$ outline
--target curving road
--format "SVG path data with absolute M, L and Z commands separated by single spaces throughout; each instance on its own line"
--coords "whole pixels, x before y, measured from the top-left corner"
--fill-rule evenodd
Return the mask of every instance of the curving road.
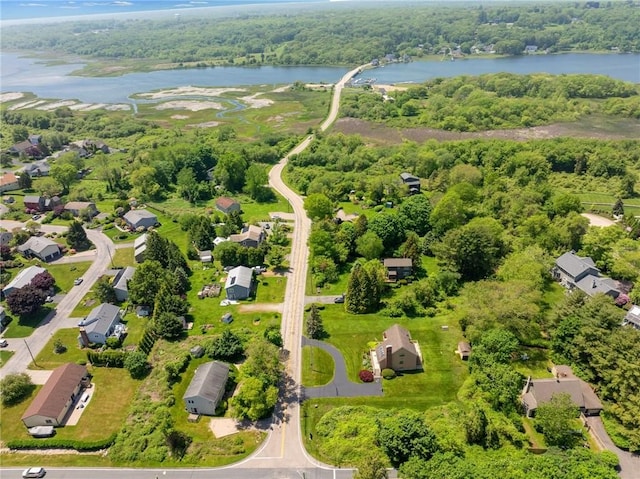
M 96 253 L 93 259 L 93 263 L 83 276 L 83 281 L 80 285 L 72 287 L 55 307 L 54 311 L 47 316 L 30 337 L 24 339 L 9 339 L 9 349 L 16 352 L 0 370 L 0 379 L 9 374 L 26 371 L 32 360 L 25 344 L 25 339 L 34 357 L 44 348 L 52 336 L 57 330 L 76 326 L 75 320 L 70 320 L 70 315 L 77 305 L 90 290 L 95 282 L 109 267 L 111 258 L 115 252 L 115 248 L 111 240 L 100 231 L 86 229 L 87 235 L 96 247 Z M 42 225 L 41 230 L 46 233 L 67 231 L 65 226 Z M 21 222 L 4 220 L 0 222 L 0 226 L 9 230 L 25 225 Z M 34 375 L 34 382 L 40 383 L 47 378 L 39 375 Z

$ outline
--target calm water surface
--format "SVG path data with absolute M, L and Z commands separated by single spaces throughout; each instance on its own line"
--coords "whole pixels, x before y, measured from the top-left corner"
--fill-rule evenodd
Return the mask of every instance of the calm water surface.
M 89 78 L 68 75 L 83 65 L 69 65 L 47 66 L 35 59 L 22 57 L 15 54 L 1 53 L 0 58 L 0 91 L 5 92 L 17 91 L 34 93 L 42 98 L 61 99 L 74 99 L 90 103 L 130 103 L 132 94 L 183 86 L 235 86 L 288 84 L 295 81 L 335 83 L 348 69 L 340 67 L 308 67 L 304 66 L 286 67 L 221 67 L 197 69 L 168 70 L 145 73 L 135 73 L 109 78 Z M 363 73 L 363 77 L 376 79 L 378 83 L 421 82 L 434 77 L 448 77 L 460 75 L 476 75 L 485 73 L 508 72 L 519 74 L 545 72 L 554 74 L 587 73 L 603 74 L 640 84 L 640 54 L 566 54 L 562 55 L 537 55 L 512 58 L 476 59 L 449 61 L 414 62 L 405 64 L 392 64 Z

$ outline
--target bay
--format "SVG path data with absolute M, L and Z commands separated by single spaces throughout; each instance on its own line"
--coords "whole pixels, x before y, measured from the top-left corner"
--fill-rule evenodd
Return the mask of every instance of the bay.
M 89 103 L 132 103 L 131 96 L 140 93 L 183 86 L 219 87 L 288 84 L 296 81 L 318 83 L 334 83 L 348 70 L 343 67 L 275 66 L 249 67 L 225 67 L 166 70 L 142 73 L 132 73 L 117 77 L 82 77 L 70 75 L 72 71 L 80 69 L 82 64 L 72 64 L 49 66 L 36 59 L 23 57 L 12 53 L 1 53 L 0 58 L 0 92 L 31 92 L 42 98 L 59 99 L 74 99 Z M 535 55 L 507 58 L 478 58 L 453 61 L 427 61 L 393 64 L 363 72 L 362 78 L 375 78 L 378 84 L 413 82 L 418 83 L 431 78 L 501 72 L 520 74 L 543 72 L 554 74 L 587 73 L 600 74 L 640 84 L 640 54 L 586 54 Z

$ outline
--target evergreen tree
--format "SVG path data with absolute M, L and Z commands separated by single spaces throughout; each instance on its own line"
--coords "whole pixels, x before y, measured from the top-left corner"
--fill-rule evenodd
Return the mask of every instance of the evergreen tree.
M 356 220 L 355 225 L 355 233 L 356 237 L 360 237 L 366 233 L 368 229 L 368 220 L 366 215 L 362 214 L 360 214 Z
M 174 269 L 174 274 L 172 278 L 174 289 L 174 293 L 180 295 L 185 294 L 189 288 L 190 284 L 189 277 L 185 271 L 182 267 L 178 267 Z
M 307 320 L 306 329 L 307 336 L 312 339 L 322 339 L 325 333 L 321 316 L 318 308 L 316 304 L 312 304 L 309 313 Z
M 154 318 L 158 318 L 163 313 L 170 313 L 179 316 L 186 314 L 188 310 L 188 305 L 186 301 L 179 296 L 173 293 L 173 286 L 170 281 L 164 281 L 161 285 L 155 297 L 154 312 Z
M 349 279 L 345 300 L 345 307 L 348 312 L 358 314 L 367 312 L 367 304 L 368 304 L 366 296 L 367 293 L 365 289 L 366 285 L 365 273 L 362 267 L 361 263 L 357 262 L 353 267 Z
M 613 215 L 618 216 L 623 216 L 624 214 L 624 206 L 623 202 L 621 198 L 618 198 L 615 203 L 612 210 Z
M 372 260 L 363 264 L 362 269 L 364 273 L 363 277 L 362 286 L 364 293 L 365 312 L 372 312 L 377 310 L 380 304 L 384 290 L 385 272 L 381 262 L 376 260 Z
M 117 303 L 117 299 L 114 287 L 111 283 L 108 278 L 103 276 L 95 284 L 94 289 L 94 293 L 97 299 L 102 303 L 108 303 L 113 304 Z
M 421 269 L 422 261 L 422 249 L 420 243 L 420 239 L 418 235 L 414 232 L 408 232 L 406 240 L 401 247 L 401 255 L 406 258 L 410 258 L 412 260 L 413 272 L 417 271 Z
M 75 219 L 69 226 L 67 237 L 67 243 L 71 248 L 78 249 L 84 249 L 88 247 L 89 243 L 86 232 L 80 222 Z
M 161 337 L 167 339 L 178 339 L 183 333 L 183 328 L 182 321 L 179 320 L 177 315 L 169 312 L 163 312 L 154 316 L 154 328 L 156 333 Z
M 18 186 L 22 189 L 30 189 L 32 186 L 32 180 L 31 176 L 27 173 L 23 172 L 18 179 Z

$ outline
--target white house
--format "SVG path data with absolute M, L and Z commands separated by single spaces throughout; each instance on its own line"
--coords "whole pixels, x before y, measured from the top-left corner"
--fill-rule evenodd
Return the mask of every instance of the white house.
M 139 237 L 134 240 L 134 258 L 136 262 L 140 263 L 144 261 L 144 255 L 147 247 L 146 243 L 147 239 L 147 235 L 146 233 Z
M 216 361 L 201 364 L 196 370 L 194 376 L 183 397 L 186 409 L 189 413 L 201 415 L 214 415 L 217 407 L 220 401 L 224 396 L 225 388 L 229 373 L 229 369 L 226 364 Z
M 34 277 L 39 274 L 46 271 L 46 269 L 39 266 L 34 265 L 27 268 L 19 272 L 17 276 L 8 284 L 2 289 L 3 296 L 6 298 L 10 293 L 14 291 L 22 288 L 30 284 Z
M 124 328 L 121 324 L 121 316 L 119 307 L 108 303 L 103 303 L 91 311 L 84 320 L 79 323 L 80 329 L 80 340 L 87 347 L 87 342 L 97 344 L 105 344 L 107 339 L 112 336 L 119 337 L 123 334 Z
M 226 294 L 227 298 L 234 300 L 245 299 L 251 296 L 254 284 L 253 277 L 253 269 L 243 266 L 239 266 L 229 271 L 225 286 Z
M 89 380 L 86 367 L 73 363 L 67 363 L 55 369 L 43 387 L 31 403 L 21 418 L 27 428 L 42 426 L 62 426 L 66 414 L 73 405 L 84 385 L 88 384 Z
M 118 272 L 114 278 L 113 282 L 116 298 L 120 301 L 124 301 L 128 299 L 128 283 L 134 275 L 136 268 L 128 266 Z
M 123 217 L 124 220 L 131 229 L 136 230 L 141 227 L 145 229 L 156 226 L 158 223 L 157 216 L 147 210 L 143 209 L 135 209 L 127 212 Z
M 44 237 L 32 236 L 23 244 L 17 247 L 17 250 L 27 257 L 36 257 L 45 262 L 50 261 L 61 255 L 60 246 L 56 242 Z

